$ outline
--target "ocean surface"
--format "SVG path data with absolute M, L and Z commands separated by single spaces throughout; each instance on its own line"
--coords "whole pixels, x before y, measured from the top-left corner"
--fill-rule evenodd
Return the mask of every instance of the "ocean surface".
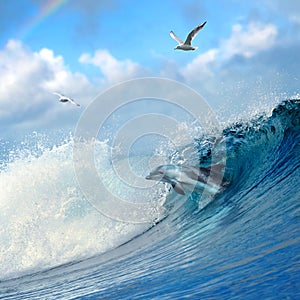
M 0 299 L 232 299 L 300 299 L 300 100 L 286 100 L 276 105 L 267 113 L 262 113 L 248 120 L 240 120 L 224 126 L 221 139 L 210 134 L 198 136 L 193 145 L 187 145 L 175 153 L 166 147 L 160 147 L 171 163 L 185 163 L 191 165 L 206 165 L 218 157 L 226 164 L 225 178 L 229 185 L 210 202 L 203 195 L 194 192 L 183 197 L 161 183 L 154 185 L 147 191 L 136 195 L 118 183 L 110 169 L 107 157 L 109 145 L 99 140 L 96 145 L 98 156 L 96 163 L 103 169 L 107 186 L 121 197 L 135 201 L 144 197 L 151 205 L 147 214 L 152 222 L 122 222 L 103 215 L 85 198 L 77 184 L 73 163 L 73 142 L 71 138 L 59 144 L 52 145 L 36 135 L 16 145 L 0 140 Z M 144 161 L 133 157 L 133 161 L 143 165 Z

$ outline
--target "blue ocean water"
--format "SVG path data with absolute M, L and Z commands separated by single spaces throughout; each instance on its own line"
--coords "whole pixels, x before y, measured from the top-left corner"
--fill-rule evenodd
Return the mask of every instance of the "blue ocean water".
M 200 209 L 203 198 L 197 192 L 184 197 L 160 185 L 156 185 L 157 191 L 144 196 L 154 196 L 156 208 L 152 224 L 122 223 L 102 216 L 86 201 L 78 189 L 73 171 L 72 154 L 72 142 L 67 142 L 55 147 L 32 146 L 12 151 L 9 145 L 2 143 L 0 183 L 1 192 L 0 211 L 0 299 L 181 299 L 185 298 L 204 299 L 300 299 L 300 111 L 300 100 L 286 100 L 275 106 L 270 114 L 262 114 L 249 120 L 237 122 L 224 128 L 222 140 L 214 141 L 214 136 L 203 136 L 196 140 L 191 156 L 185 159 L 191 163 L 209 163 L 213 154 L 222 156 L 226 150 L 226 171 L 225 176 L 231 184 L 207 205 Z M 98 147 L 102 155 L 99 164 L 104 166 L 107 144 L 99 142 Z M 114 177 L 108 182 L 114 190 Z

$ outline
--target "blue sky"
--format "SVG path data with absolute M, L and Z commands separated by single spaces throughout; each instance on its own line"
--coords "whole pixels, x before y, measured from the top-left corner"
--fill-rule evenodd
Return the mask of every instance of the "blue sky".
M 183 1 L 179 0 L 152 1 L 114 0 L 76 0 L 66 1 L 54 11 L 35 23 L 31 23 L 41 12 L 43 8 L 56 0 L 31 0 L 9 1 L 0 0 L 0 77 L 1 81 L 0 94 L 0 123 L 2 136 L 42 129 L 46 130 L 65 126 L 70 129 L 75 125 L 83 110 L 74 110 L 73 106 L 59 104 L 52 91 L 60 91 L 75 98 L 83 107 L 87 106 L 98 93 L 124 80 L 146 76 L 158 76 L 177 80 L 191 86 L 204 96 L 208 103 L 225 118 L 229 118 L 246 110 L 255 110 L 258 106 L 268 105 L 286 97 L 290 97 L 299 93 L 300 45 L 300 1 L 262 0 L 258 1 L 222 0 Z M 204 21 L 208 23 L 192 43 L 199 47 L 197 51 L 189 52 L 173 51 L 177 43 L 168 36 L 170 29 L 184 39 L 188 31 Z

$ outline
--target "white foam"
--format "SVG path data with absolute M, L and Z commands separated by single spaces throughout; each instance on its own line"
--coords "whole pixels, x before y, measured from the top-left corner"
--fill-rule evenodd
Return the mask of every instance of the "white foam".
M 72 141 L 61 146 L 42 150 L 42 154 L 38 157 L 29 155 L 17 158 L 9 164 L 5 171 L 0 172 L 0 259 L 1 263 L 0 268 L 1 279 L 10 277 L 14 277 L 55 266 L 72 261 L 92 256 L 104 252 L 121 244 L 147 228 L 148 224 L 129 224 L 116 221 L 105 217 L 92 207 L 82 194 L 77 184 L 73 168 Z M 102 143 L 102 151 L 106 151 L 106 145 Z

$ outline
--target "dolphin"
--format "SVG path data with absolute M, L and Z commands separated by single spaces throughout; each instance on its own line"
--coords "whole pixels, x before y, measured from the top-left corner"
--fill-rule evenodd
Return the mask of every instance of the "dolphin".
M 206 167 L 199 167 L 174 165 L 170 164 L 168 165 L 161 165 L 156 168 L 149 173 L 145 178 L 148 180 L 152 180 L 164 182 L 171 184 L 174 190 L 178 193 L 182 195 L 189 191 L 195 191 L 202 192 L 205 188 L 210 194 L 215 194 L 221 191 L 224 186 L 222 182 L 223 182 L 223 171 L 225 167 L 223 164 L 216 164 L 212 166 Z

